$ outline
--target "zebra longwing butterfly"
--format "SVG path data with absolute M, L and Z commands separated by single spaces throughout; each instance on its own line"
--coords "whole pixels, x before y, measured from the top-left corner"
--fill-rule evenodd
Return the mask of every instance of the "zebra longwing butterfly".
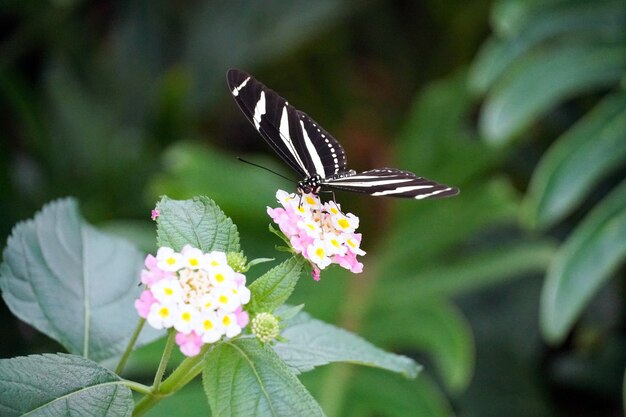
M 305 113 L 295 108 L 279 95 L 245 72 L 235 69 L 227 71 L 227 81 L 233 97 L 244 114 L 274 151 L 294 170 L 303 178 L 298 184 L 298 192 L 317 194 L 324 187 L 335 189 L 369 194 L 373 196 L 387 196 L 420 199 L 452 196 L 458 194 L 459 190 L 416 175 L 412 172 L 391 168 L 379 168 L 358 173 L 353 170 L 348 170 L 346 156 L 341 144 Z

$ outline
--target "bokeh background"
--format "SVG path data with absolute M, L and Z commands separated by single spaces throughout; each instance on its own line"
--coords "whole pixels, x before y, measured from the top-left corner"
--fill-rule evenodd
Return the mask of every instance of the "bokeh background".
M 279 257 L 264 208 L 273 204 L 276 188 L 291 190 L 294 184 L 236 160 L 238 155 L 297 179 L 273 154 L 239 111 L 226 88 L 225 71 L 232 66 L 246 70 L 318 121 L 342 143 L 354 170 L 393 165 L 461 188 L 461 195 L 451 199 L 415 202 L 337 194 L 345 210 L 360 215 L 366 251 L 364 274 L 356 277 L 338 270 L 325 271 L 319 284 L 303 277 L 293 298 L 315 316 L 348 328 L 382 347 L 416 358 L 426 369 L 414 382 L 383 371 L 331 364 L 301 377 L 329 416 L 546 416 L 622 416 L 623 379 L 626 362 L 624 267 L 626 241 L 626 3 L 622 0 L 375 0 L 159 1 L 3 0 L 0 7 L 0 236 L 5 242 L 14 223 L 29 218 L 48 201 L 68 195 L 76 196 L 88 221 L 131 240 L 147 251 L 154 251 L 154 226 L 148 216 L 160 194 L 182 199 L 201 194 L 213 198 L 238 225 L 247 257 Z M 58 346 L 16 319 L 2 302 L 0 354 L 5 357 L 58 350 Z M 155 408 L 152 415 L 211 415 L 198 383 Z M 140 349 L 128 367 L 127 378 L 149 378 L 157 367 L 159 343 Z

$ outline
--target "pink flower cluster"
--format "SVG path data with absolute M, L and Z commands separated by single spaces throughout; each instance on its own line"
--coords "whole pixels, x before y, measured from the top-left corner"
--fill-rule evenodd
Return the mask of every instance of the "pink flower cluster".
M 290 194 L 280 189 L 275 195 L 282 207 L 266 209 L 269 215 L 289 241 L 295 252 L 303 255 L 313 266 L 313 279 L 319 280 L 321 270 L 334 263 L 354 273 L 361 273 L 364 265 L 357 260 L 357 255 L 365 255 L 364 251 L 360 249 L 361 234 L 355 232 L 359 224 L 359 218 L 351 213 L 345 214 L 341 212 L 339 205 L 334 202 L 322 203 L 317 195 L 311 194 L 302 195 Z
M 186 245 L 179 254 L 169 247 L 163 247 L 158 250 L 156 257 L 148 255 L 145 260 L 145 268 L 141 273 L 141 280 L 147 287 L 135 302 L 135 307 L 139 315 L 147 320 L 150 325 L 156 329 L 173 328 L 177 331 L 176 341 L 184 355 L 193 356 L 198 354 L 203 344 L 217 342 L 223 337 L 231 338 L 239 335 L 249 320 L 248 313 L 242 307 L 250 301 L 250 290 L 245 286 L 246 280 L 244 275 L 236 272 L 228 265 L 226 253 L 216 251 L 208 253 Z

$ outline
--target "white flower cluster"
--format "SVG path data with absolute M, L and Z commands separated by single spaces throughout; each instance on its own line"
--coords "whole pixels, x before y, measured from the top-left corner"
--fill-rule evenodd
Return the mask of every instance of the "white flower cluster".
M 226 253 L 216 251 L 207 253 L 187 245 L 179 253 L 168 247 L 160 247 L 156 256 L 148 255 L 145 262 L 146 268 L 142 273 L 141 280 L 148 288 L 135 303 L 139 315 L 145 318 L 150 325 L 156 329 L 173 328 L 177 331 L 176 341 L 185 355 L 192 356 L 198 353 L 202 344 L 216 342 L 224 336 L 231 338 L 238 335 L 248 323 L 248 315 L 242 307 L 250 301 L 250 290 L 245 286 L 246 280 L 244 275 L 236 272 L 228 265 Z

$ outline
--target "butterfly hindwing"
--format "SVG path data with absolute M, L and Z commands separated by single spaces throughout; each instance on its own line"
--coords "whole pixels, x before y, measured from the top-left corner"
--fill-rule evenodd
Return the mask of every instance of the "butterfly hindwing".
M 291 167 L 303 177 L 319 175 L 323 178 L 345 171 L 346 167 L 346 158 L 344 150 L 336 140 L 307 115 L 288 104 L 286 100 L 248 74 L 242 71 L 232 69 L 227 72 L 228 83 L 234 98 L 242 111 L 276 153 Z
M 418 199 L 445 197 L 458 194 L 458 188 L 447 186 L 425 178 L 416 176 L 414 173 L 391 168 L 381 168 L 358 173 L 352 173 L 336 178 L 331 178 L 323 181 L 322 184 L 335 189 L 368 194 L 374 196 L 387 196 Z

